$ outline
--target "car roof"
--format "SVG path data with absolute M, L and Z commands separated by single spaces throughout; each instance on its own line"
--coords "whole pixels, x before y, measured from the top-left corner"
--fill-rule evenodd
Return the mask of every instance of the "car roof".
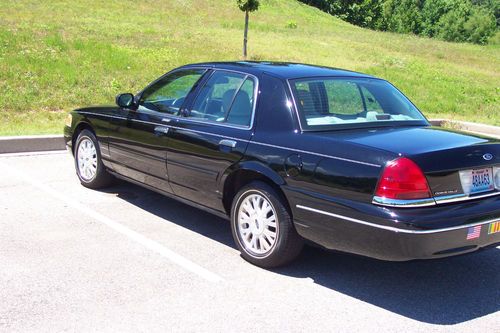
M 242 61 L 238 62 L 211 62 L 192 64 L 181 67 L 181 68 L 198 67 L 209 67 L 221 69 L 233 70 L 255 75 L 259 75 L 263 73 L 267 73 L 284 79 L 294 79 L 308 77 L 325 77 L 329 76 L 342 77 L 354 77 L 375 78 L 375 77 L 365 74 L 347 70 L 307 64 L 282 62 L 267 62 L 263 61 L 259 62 L 249 61 Z

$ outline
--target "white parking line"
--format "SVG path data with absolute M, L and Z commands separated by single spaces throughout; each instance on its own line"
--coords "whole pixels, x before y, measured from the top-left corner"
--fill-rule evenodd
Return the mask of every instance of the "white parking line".
M 208 281 L 213 282 L 219 282 L 224 280 L 220 276 L 204 268 L 158 243 L 101 214 L 86 206 L 60 193 L 48 186 L 34 179 L 28 175 L 17 170 L 0 161 L 0 167 L 9 172 L 15 175 L 24 181 L 57 199 L 65 203 L 69 206 L 122 234 L 126 236 L 130 239 L 159 254 L 174 263 Z
M 70 155 L 71 153 L 66 150 L 56 150 L 54 151 L 43 151 L 29 152 L 9 153 L 4 153 L 0 154 L 0 157 L 16 157 L 29 156 L 48 155 L 53 155 L 66 154 Z

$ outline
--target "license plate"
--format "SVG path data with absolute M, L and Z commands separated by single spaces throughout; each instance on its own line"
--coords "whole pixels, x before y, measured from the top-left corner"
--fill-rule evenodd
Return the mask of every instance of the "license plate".
M 483 168 L 481 169 L 477 169 L 462 171 L 460 172 L 460 176 L 464 192 L 468 194 L 472 194 L 490 191 L 494 189 L 493 178 L 493 172 L 492 168 Z

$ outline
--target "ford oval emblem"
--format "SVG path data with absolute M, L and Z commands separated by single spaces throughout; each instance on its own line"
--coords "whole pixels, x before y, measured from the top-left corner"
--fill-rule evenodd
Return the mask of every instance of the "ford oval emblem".
M 483 155 L 483 159 L 487 161 L 489 161 L 493 159 L 493 155 L 489 153 L 487 153 Z

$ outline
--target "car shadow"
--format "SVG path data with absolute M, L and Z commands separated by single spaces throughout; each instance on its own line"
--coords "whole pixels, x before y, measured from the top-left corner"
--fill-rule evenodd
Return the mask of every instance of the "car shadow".
M 299 258 L 288 266 L 272 270 L 277 273 L 298 278 L 310 278 L 317 284 L 409 318 L 426 323 L 445 325 L 454 325 L 500 311 L 500 290 L 498 286 L 500 279 L 500 250 L 495 248 L 462 256 L 433 260 L 405 262 L 388 262 L 346 254 L 327 251 L 307 245 Z M 121 182 L 105 191 L 157 216 L 226 245 L 235 248 L 228 222 L 211 214 L 134 185 Z

